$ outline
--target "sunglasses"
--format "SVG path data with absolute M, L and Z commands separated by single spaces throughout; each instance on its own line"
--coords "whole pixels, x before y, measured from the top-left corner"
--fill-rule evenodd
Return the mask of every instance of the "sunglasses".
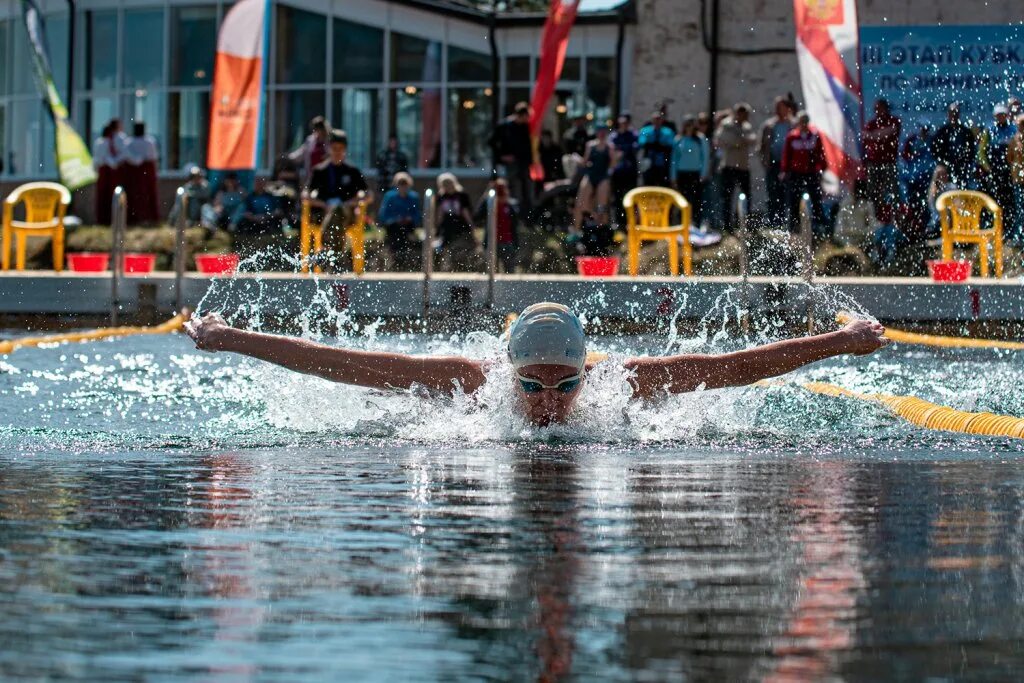
M 570 393 L 580 385 L 582 378 L 582 374 L 577 374 L 571 377 L 567 377 L 552 385 L 545 384 L 535 379 L 529 378 L 517 373 L 517 377 L 525 394 L 530 394 L 539 392 L 545 389 L 556 389 L 565 394 Z

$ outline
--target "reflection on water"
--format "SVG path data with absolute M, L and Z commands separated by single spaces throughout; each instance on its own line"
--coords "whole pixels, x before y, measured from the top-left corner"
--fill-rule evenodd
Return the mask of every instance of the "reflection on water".
M 358 448 L 248 450 L 229 453 L 5 454 L 0 459 L 0 675 L 5 678 L 292 680 L 343 677 L 438 681 L 466 674 L 485 679 L 660 679 L 802 681 L 953 678 L 1011 679 L 1024 663 L 1021 524 L 1024 477 L 1017 462 L 979 459 L 902 462 L 848 458 L 767 457 L 744 453 L 525 444 L 507 448 L 429 449 L 381 440 Z

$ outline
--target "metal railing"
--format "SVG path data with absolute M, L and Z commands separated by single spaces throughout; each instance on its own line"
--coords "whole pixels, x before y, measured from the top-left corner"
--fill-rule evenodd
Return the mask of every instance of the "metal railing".
M 175 281 L 175 312 L 180 313 L 184 306 L 183 282 L 185 270 L 185 231 L 187 224 L 189 197 L 184 188 L 180 187 L 176 191 L 179 208 L 175 223 L 175 246 L 174 259 Z
M 750 311 L 749 270 L 749 254 L 748 231 L 747 227 L 749 208 L 749 199 L 745 193 L 739 193 L 737 200 L 736 208 L 737 226 L 737 237 L 740 243 L 739 263 L 741 278 L 740 301 L 741 310 L 740 319 L 740 325 L 744 334 L 749 333 Z
M 423 201 L 423 222 L 424 238 L 422 244 L 422 258 L 423 280 L 422 303 L 424 319 L 429 314 L 430 304 L 430 283 L 433 275 L 434 255 L 434 242 L 436 231 L 436 196 L 433 190 L 429 188 L 424 192 Z
M 112 195 L 111 217 L 112 240 L 111 249 L 111 301 L 110 316 L 111 326 L 116 326 L 118 322 L 120 303 L 119 293 L 121 280 L 123 276 L 124 235 L 126 227 L 127 215 L 127 198 L 123 186 L 116 186 Z
M 497 201 L 496 192 L 493 188 L 488 191 L 487 200 L 487 224 L 486 229 L 488 286 L 487 291 L 487 305 L 491 310 L 494 306 L 494 286 L 497 267 Z
M 813 335 L 815 323 L 815 313 L 813 285 L 814 281 L 814 257 L 813 228 L 809 193 L 804 192 L 802 196 L 799 207 L 800 213 L 800 224 L 803 250 L 802 269 L 802 277 L 807 288 L 806 305 L 806 316 L 808 333 Z

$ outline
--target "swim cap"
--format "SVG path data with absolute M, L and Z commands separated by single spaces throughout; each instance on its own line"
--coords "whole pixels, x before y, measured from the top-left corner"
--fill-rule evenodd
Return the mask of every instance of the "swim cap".
M 514 367 L 518 369 L 528 365 L 543 364 L 567 365 L 583 370 L 586 360 L 585 337 L 582 325 L 578 317 L 566 307 L 560 304 L 544 302 L 532 305 L 525 309 L 512 326 L 509 337 L 509 354 Z

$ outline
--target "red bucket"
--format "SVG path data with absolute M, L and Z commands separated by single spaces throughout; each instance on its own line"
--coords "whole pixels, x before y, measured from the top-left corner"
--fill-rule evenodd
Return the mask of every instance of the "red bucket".
M 607 277 L 616 275 L 618 273 L 620 258 L 614 257 L 576 256 L 576 261 L 578 272 L 581 276 L 588 277 Z
M 972 269 L 972 264 L 970 261 L 958 260 L 949 261 L 935 260 L 928 260 L 927 264 L 929 272 L 933 280 L 939 282 L 964 282 L 970 277 Z
M 233 274 L 236 270 L 239 264 L 239 255 L 235 253 L 229 253 L 227 254 L 196 254 L 195 258 L 197 269 L 200 273 L 207 274 Z
M 125 274 L 144 274 L 151 273 L 154 269 L 156 258 L 156 254 L 152 253 L 125 253 L 123 257 L 123 266 Z
M 68 268 L 74 272 L 99 272 L 106 271 L 109 266 L 109 254 L 104 252 L 77 252 L 77 253 L 67 253 Z

